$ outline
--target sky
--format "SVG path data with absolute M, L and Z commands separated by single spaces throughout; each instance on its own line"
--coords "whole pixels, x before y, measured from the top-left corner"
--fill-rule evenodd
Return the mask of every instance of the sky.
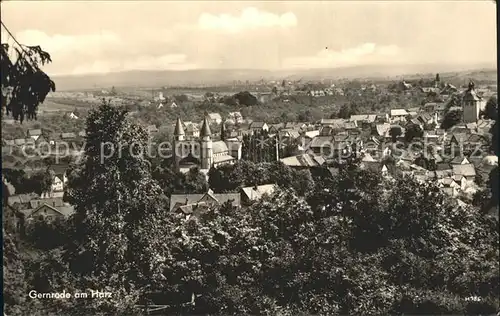
M 52 56 L 53 62 L 43 68 L 50 75 L 101 73 L 131 70 L 181 70 L 205 68 L 258 69 L 295 69 L 328 68 L 368 65 L 447 63 L 466 64 L 491 63 L 496 66 L 496 27 L 495 2 L 490 0 L 462 1 L 263 1 L 202 2 L 188 1 L 2 1 L 1 19 L 20 43 L 27 45 L 39 45 Z M 2 42 L 12 42 L 2 30 Z

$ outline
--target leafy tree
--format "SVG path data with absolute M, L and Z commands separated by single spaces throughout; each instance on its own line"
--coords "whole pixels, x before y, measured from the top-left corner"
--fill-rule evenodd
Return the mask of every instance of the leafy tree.
M 419 125 L 411 123 L 406 126 L 405 133 L 405 140 L 406 142 L 410 142 L 415 138 L 419 138 L 423 137 L 423 131 L 421 127 Z
M 142 127 L 132 124 L 126 117 L 126 111 L 104 102 L 99 108 L 90 112 L 87 121 L 87 144 L 82 163 L 72 172 L 69 178 L 67 197 L 68 201 L 75 206 L 74 226 L 76 230 L 73 237 L 74 243 L 69 246 L 65 255 L 72 272 L 82 276 L 83 285 L 93 288 L 98 288 L 105 284 L 116 291 L 117 301 L 102 301 L 96 308 L 106 308 L 117 312 L 130 308 L 137 298 L 140 289 L 147 285 L 154 285 L 157 280 L 162 278 L 160 274 L 161 259 L 157 254 L 164 217 L 164 205 L 160 187 L 151 177 L 149 162 L 143 157 L 147 149 L 147 133 Z
M 258 101 L 256 97 L 249 92 L 247 91 L 241 91 L 243 92 L 239 92 L 233 96 L 237 101 L 238 99 L 238 104 L 244 105 L 247 106 L 253 106 L 258 104 Z
M 479 115 L 489 119 L 496 120 L 498 116 L 498 107 L 497 98 L 496 96 L 492 96 L 487 102 L 484 111 Z
M 179 95 L 175 95 L 173 96 L 176 102 L 181 103 L 183 103 L 189 101 L 189 99 L 187 95 L 183 94 Z
M 50 91 L 55 91 L 55 83 L 39 67 L 52 61 L 50 55 L 38 46 L 28 46 L 22 45 L 14 48 L 17 54 L 15 63 L 11 58 L 8 52 L 10 47 L 7 43 L 2 43 L 0 51 L 0 60 L 2 72 L 1 78 L 2 94 L 5 89 L 10 89 L 11 93 L 9 99 L 2 97 L 2 111 L 5 106 L 7 116 L 11 113 L 14 119 L 23 122 L 25 117 L 30 120 L 36 118 L 37 109 L 39 104 L 43 102 Z
M 392 126 L 389 131 L 389 135 L 391 136 L 392 140 L 392 142 L 396 142 L 397 138 L 402 135 L 402 128 L 398 126 Z
M 337 115 L 339 118 L 348 119 L 352 115 L 352 111 L 350 106 L 347 104 L 345 104 L 341 106 Z
M 463 111 L 461 110 L 453 110 L 446 113 L 444 118 L 441 124 L 441 128 L 448 130 L 449 129 L 454 126 L 458 124 L 462 121 L 462 117 Z

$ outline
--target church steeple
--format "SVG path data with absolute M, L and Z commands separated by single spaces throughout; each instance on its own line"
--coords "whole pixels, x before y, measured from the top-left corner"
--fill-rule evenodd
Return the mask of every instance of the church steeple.
M 200 133 L 200 137 L 204 138 L 205 137 L 211 137 L 211 133 L 209 125 L 209 123 L 206 116 L 205 116 L 203 121 L 202 126 Z
M 183 125 L 180 119 L 181 118 L 177 118 L 176 125 L 174 131 L 174 136 L 184 136 L 185 134 L 183 127 Z

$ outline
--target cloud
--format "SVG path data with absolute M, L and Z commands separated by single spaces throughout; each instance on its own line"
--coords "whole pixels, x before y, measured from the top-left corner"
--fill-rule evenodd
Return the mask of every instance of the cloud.
M 43 32 L 36 30 L 26 30 L 16 34 L 18 41 L 26 45 L 40 45 L 43 49 L 51 54 L 69 53 L 85 51 L 92 54 L 97 53 L 103 49 L 101 48 L 111 45 L 115 45 L 120 43 L 120 37 L 115 33 L 108 31 L 103 31 L 99 33 L 92 34 L 74 35 L 71 36 L 58 34 L 53 35 L 49 35 Z
M 261 11 L 255 8 L 251 7 L 243 10 L 239 16 L 234 16 L 227 14 L 214 15 L 206 13 L 201 14 L 198 20 L 198 26 L 204 30 L 220 30 L 235 33 L 248 29 L 265 28 L 280 27 L 285 28 L 292 27 L 297 25 L 297 19 L 294 13 L 289 12 L 279 15 L 273 13 Z
M 129 32 L 122 36 L 110 31 L 104 30 L 98 33 L 71 35 L 56 34 L 52 35 L 36 30 L 27 30 L 19 32 L 15 35 L 19 42 L 28 45 L 39 45 L 51 55 L 53 62 L 43 68 L 50 74 L 75 74 L 106 73 L 118 71 L 137 70 L 158 70 L 162 69 L 175 70 L 181 70 L 197 68 L 195 64 L 189 62 L 185 54 L 178 53 L 178 49 L 173 48 L 169 43 L 175 42 L 176 37 L 173 33 L 173 29 L 158 30 L 154 35 L 148 32 L 141 34 L 137 32 Z
M 289 68 L 310 68 L 333 67 L 338 67 L 359 65 L 393 63 L 402 57 L 400 50 L 396 45 L 378 46 L 373 43 L 365 43 L 355 47 L 338 51 L 325 49 L 312 56 L 294 57 L 284 59 L 283 66 Z

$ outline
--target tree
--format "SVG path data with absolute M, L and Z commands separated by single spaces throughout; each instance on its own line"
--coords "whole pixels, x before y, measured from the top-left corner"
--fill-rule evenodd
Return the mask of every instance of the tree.
M 237 101 L 238 99 L 238 104 L 244 105 L 247 106 L 253 106 L 258 104 L 258 101 L 256 97 L 249 92 L 247 91 L 241 91 L 243 92 L 239 92 L 233 96 Z
M 392 126 L 389 131 L 389 135 L 391 136 L 392 140 L 392 142 L 396 142 L 397 138 L 402 135 L 402 128 L 398 126 Z
M 498 116 L 498 107 L 497 98 L 496 96 L 492 96 L 487 102 L 484 111 L 480 112 L 480 116 L 487 118 L 487 119 L 496 120 Z
M 423 131 L 419 125 L 411 123 L 406 126 L 405 133 L 405 140 L 406 142 L 410 142 L 415 138 L 419 138 L 423 137 Z
M 116 301 L 100 301 L 98 308 L 109 308 L 115 311 L 122 311 L 132 307 L 141 291 L 146 285 L 154 286 L 161 277 L 160 271 L 162 259 L 158 252 L 163 246 L 159 244 L 165 217 L 165 205 L 160 188 L 151 176 L 149 163 L 145 157 L 148 136 L 145 129 L 128 121 L 126 111 L 104 102 L 99 108 L 90 112 L 86 123 L 87 142 L 82 163 L 70 172 L 67 195 L 67 199 L 75 208 L 73 241 L 65 255 L 72 273 L 82 276 L 83 285 L 93 288 L 100 288 L 105 284 L 116 291 Z
M 351 114 L 352 114 L 351 107 L 347 104 L 343 104 L 339 110 L 338 114 L 336 115 L 340 118 L 346 119 L 350 118 Z
M 462 117 L 463 111 L 461 110 L 453 110 L 446 113 L 444 118 L 441 124 L 441 128 L 448 130 L 449 129 L 454 126 L 458 124 L 462 121 Z
M 55 91 L 55 83 L 39 67 L 52 61 L 50 55 L 46 52 L 42 50 L 40 46 L 29 46 L 21 45 L 16 41 L 17 47 L 13 47 L 17 55 L 14 63 L 9 54 L 9 44 L 2 43 L 0 51 L 0 60 L 2 72 L 1 79 L 2 95 L 6 89 L 10 91 L 10 98 L 2 97 L 2 111 L 5 106 L 7 116 L 11 113 L 14 119 L 23 122 L 25 117 L 30 120 L 36 118 L 37 109 L 39 104 L 43 102 L 50 91 Z M 10 31 L 6 29 L 11 37 Z

